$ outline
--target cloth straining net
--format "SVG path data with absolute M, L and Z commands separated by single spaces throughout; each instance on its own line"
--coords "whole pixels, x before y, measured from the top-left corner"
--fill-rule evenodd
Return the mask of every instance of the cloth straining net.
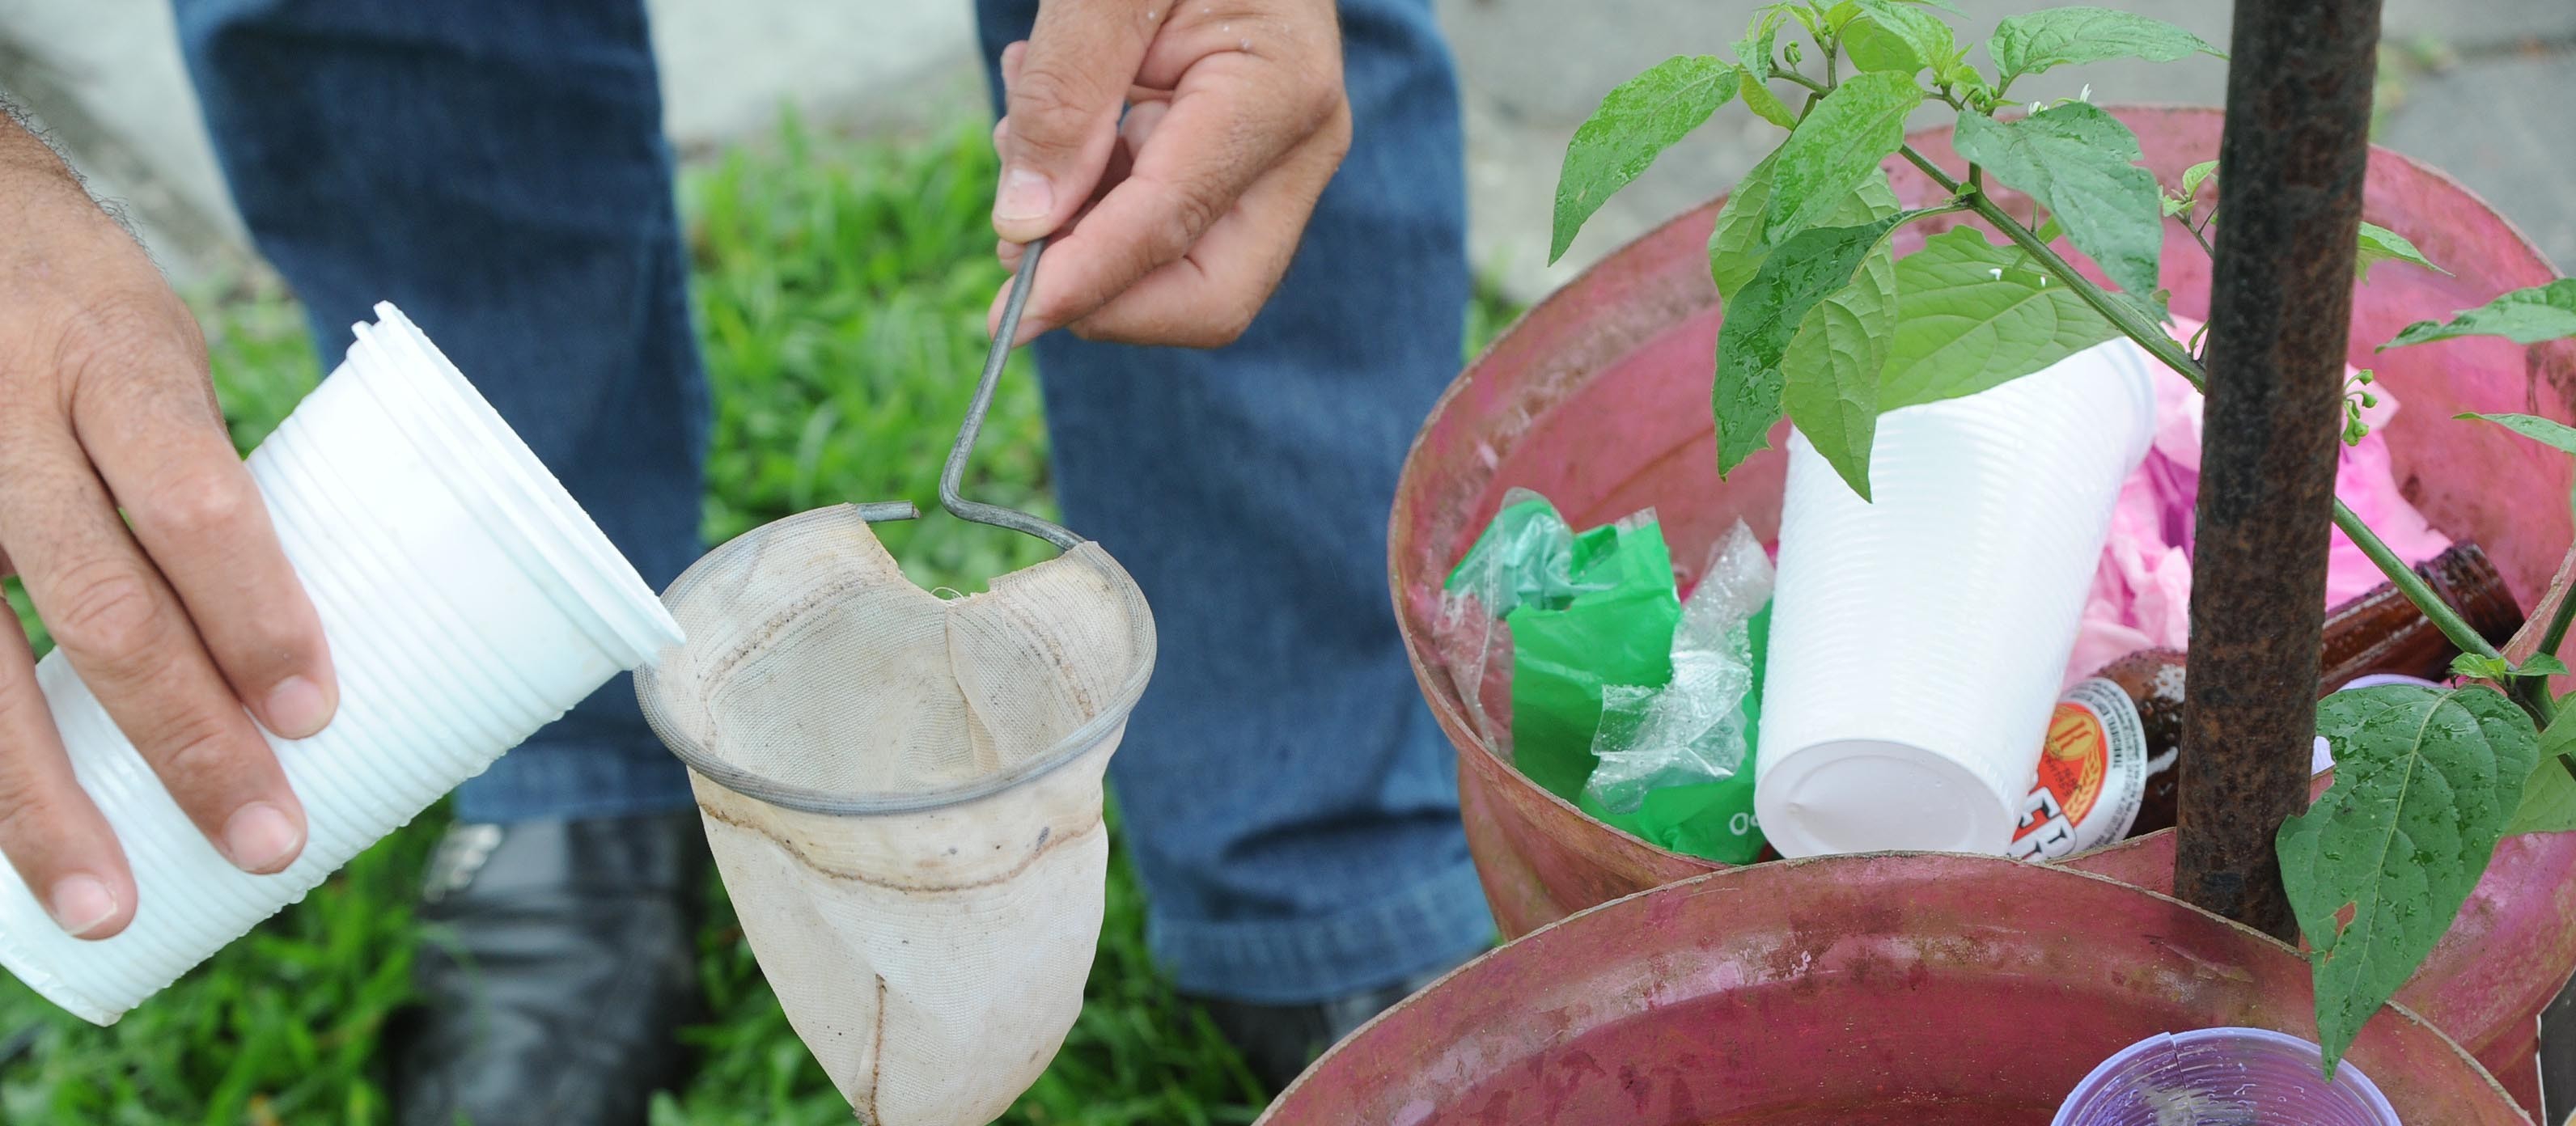
M 1131 578 L 1099 545 L 1083 542 L 1056 559 L 993 579 L 989 593 L 945 600 L 911 585 L 853 508 L 845 506 L 790 517 L 734 539 L 690 568 L 664 597 L 689 640 L 637 675 L 639 695 L 654 730 L 688 764 L 711 850 L 758 961 L 794 1027 L 863 1120 L 883 1126 L 969 1126 L 998 1117 L 1051 1060 L 1075 1018 L 1101 924 L 1107 851 L 1101 777 L 1154 662 L 1151 614 Z

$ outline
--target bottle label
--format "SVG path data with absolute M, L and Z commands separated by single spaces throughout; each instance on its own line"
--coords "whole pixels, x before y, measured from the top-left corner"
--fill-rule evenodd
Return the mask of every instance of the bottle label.
M 2143 798 L 2149 767 L 2144 727 L 2135 702 L 2111 680 L 2096 678 L 2081 682 L 2066 692 L 2054 711 L 2038 763 L 2036 781 L 2024 804 L 2007 854 L 2021 860 L 2056 860 L 2120 839 L 2134 823 Z

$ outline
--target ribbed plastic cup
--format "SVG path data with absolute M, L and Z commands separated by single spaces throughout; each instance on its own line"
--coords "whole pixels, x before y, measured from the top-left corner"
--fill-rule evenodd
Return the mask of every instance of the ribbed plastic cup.
M 2339 1063 L 2332 1081 L 2324 1079 L 2320 1047 L 2299 1037 L 2257 1028 L 2219 1027 L 2151 1037 L 2123 1050 L 2101 1063 L 2078 1084 L 2057 1113 L 2051 1126 L 2166 1126 L 2170 1123 L 2296 1124 L 2300 1126 L 2401 1126 L 2399 1118 L 2376 1086 L 2348 1060 Z
M 1791 439 L 1757 759 L 1756 813 L 1772 845 L 1790 857 L 1900 849 L 2003 854 L 2026 796 L 2118 493 L 2152 440 L 2156 412 L 2148 359 L 2133 344 L 2118 340 L 2077 354 L 2041 372 L 1972 396 L 1892 411 L 1879 419 L 1871 473 L 1875 503 L 1860 499 L 1801 435 Z
M 2355 677 L 2337 689 L 2338 692 L 2385 686 L 2405 686 L 2438 689 L 2442 687 L 2441 683 L 2423 678 L 2393 673 L 2375 673 Z
M 80 781 L 114 828 L 139 884 L 135 919 L 115 938 L 84 942 L 63 933 L 11 868 L 0 864 L 0 966 L 61 1007 L 97 1024 L 109 1023 L 289 903 L 613 677 L 683 639 L 678 625 L 627 561 L 457 369 L 393 306 L 381 303 L 341 365 L 248 459 L 286 554 L 319 612 L 341 689 L 340 709 L 324 732 L 299 742 L 268 737 L 308 818 L 308 844 L 287 871 L 262 877 L 235 869 L 191 823 L 58 651 L 41 660 L 36 673 Z

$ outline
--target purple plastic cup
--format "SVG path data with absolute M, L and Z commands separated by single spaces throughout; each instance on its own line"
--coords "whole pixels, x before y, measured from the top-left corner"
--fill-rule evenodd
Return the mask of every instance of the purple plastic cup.
M 2400 685 L 2439 689 L 2443 686 L 2438 682 L 2417 677 L 2391 673 L 2375 673 L 2354 678 L 2343 685 L 2337 692 L 2389 685 Z
M 2256 1028 L 2218 1027 L 2150 1037 L 2116 1053 L 2087 1074 L 2061 1106 L 2051 1126 L 2401 1126 L 2393 1109 L 2372 1082 L 2347 1060 L 2339 1064 L 2331 1083 L 2322 1076 L 2322 1053 L 2317 1044 L 2294 1036 Z

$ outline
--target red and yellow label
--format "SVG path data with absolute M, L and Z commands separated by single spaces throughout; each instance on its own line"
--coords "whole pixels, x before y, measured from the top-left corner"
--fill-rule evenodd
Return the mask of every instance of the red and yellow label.
M 2100 798 L 2109 755 L 2108 738 L 2101 720 L 2089 709 L 2074 703 L 2060 702 L 2055 709 L 2038 765 L 2036 785 L 2056 795 L 2058 804 L 2069 819 L 2081 823 Z
M 2069 690 L 2053 712 L 2038 758 L 2034 781 L 2007 851 L 2023 860 L 2055 860 L 2116 840 L 2132 826 L 2143 796 L 2147 762 L 2143 726 L 2134 702 L 2115 683 L 2098 678 L 2082 682 Z

